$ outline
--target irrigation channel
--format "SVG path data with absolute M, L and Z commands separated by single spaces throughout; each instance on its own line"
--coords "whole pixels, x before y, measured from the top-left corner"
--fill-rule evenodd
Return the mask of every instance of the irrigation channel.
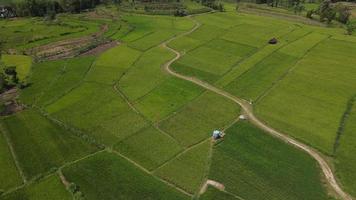
M 311 147 L 304 144 L 272 128 L 265 124 L 256 117 L 253 113 L 253 108 L 250 103 L 243 99 L 237 97 L 223 90 L 203 81 L 196 78 L 183 75 L 177 73 L 170 68 L 171 64 L 180 58 L 183 55 L 178 51 L 169 47 L 167 44 L 174 40 L 192 33 L 199 28 L 201 24 L 191 16 L 187 16 L 195 23 L 195 26 L 189 31 L 171 38 L 159 45 L 176 54 L 175 58 L 172 59 L 163 65 L 164 70 L 170 74 L 181 79 L 189 81 L 202 87 L 213 92 L 223 96 L 233 101 L 239 105 L 242 109 L 243 114 L 247 116 L 248 120 L 255 125 L 273 136 L 291 145 L 304 151 L 314 158 L 318 162 L 327 181 L 334 190 L 342 199 L 347 200 L 352 200 L 351 196 L 342 190 L 342 189 L 337 182 L 333 173 L 329 165 L 317 151 Z

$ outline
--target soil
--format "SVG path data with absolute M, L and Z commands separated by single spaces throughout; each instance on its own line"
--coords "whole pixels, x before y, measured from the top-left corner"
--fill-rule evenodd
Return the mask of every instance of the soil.
M 99 45 L 96 47 L 81 54 L 80 55 L 80 56 L 97 55 L 98 55 L 105 51 L 118 45 L 120 44 L 116 41 L 112 41 L 110 42 L 104 43 Z
M 0 102 L 2 102 L 4 106 L 0 112 L 0 116 L 5 116 L 13 114 L 18 112 L 24 110 L 25 107 L 17 102 L 16 99 L 18 95 L 18 89 L 16 88 L 12 88 L 0 94 Z
M 82 49 L 89 47 L 91 45 L 106 32 L 107 32 L 109 28 L 107 24 L 105 24 L 101 26 L 99 31 L 89 36 L 85 36 L 80 38 L 71 39 L 60 41 L 45 45 L 33 48 L 27 51 L 26 54 L 33 55 L 41 59 L 52 60 L 62 59 L 77 56 L 79 50 Z

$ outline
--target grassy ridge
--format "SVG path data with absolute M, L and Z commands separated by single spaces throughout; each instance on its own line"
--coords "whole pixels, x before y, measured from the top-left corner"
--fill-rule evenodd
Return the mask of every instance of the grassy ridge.
M 239 122 L 228 129 L 223 142 L 215 146 L 209 178 L 217 181 L 225 185 L 226 190 L 245 199 L 321 199 L 328 199 L 326 190 L 320 180 L 320 173 L 316 162 L 306 154 L 264 133 L 260 130 L 247 122 Z

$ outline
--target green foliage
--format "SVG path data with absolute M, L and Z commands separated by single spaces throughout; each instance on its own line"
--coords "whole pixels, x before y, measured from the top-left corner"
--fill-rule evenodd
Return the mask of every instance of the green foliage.
M 209 152 L 211 147 L 211 140 L 202 143 L 192 148 L 180 155 L 176 158 L 170 161 L 165 165 L 153 173 L 158 176 L 159 176 L 168 181 L 190 192 L 190 193 L 194 193 L 198 190 L 202 183 L 203 177 L 205 175 L 206 167 L 208 163 Z
M 337 4 L 335 8 L 337 13 L 336 18 L 338 21 L 344 24 L 347 24 L 349 21 L 350 15 L 351 17 L 351 8 L 347 6 L 342 4 Z
M 177 200 L 188 199 L 190 198 L 171 187 L 156 179 L 151 175 L 144 172 L 140 169 L 136 167 L 131 163 L 115 154 L 107 153 L 100 153 L 87 159 L 81 161 L 69 167 L 64 168 L 63 172 L 69 181 L 76 183 L 87 200 L 93 200 L 102 199 L 109 200 L 126 199 L 130 200 L 139 199 L 164 199 Z
M 320 5 L 318 13 L 320 17 L 320 21 L 322 22 L 326 21 L 329 25 L 333 19 L 334 20 L 336 16 L 336 12 L 334 8 L 332 8 L 331 1 L 329 0 L 324 0 Z
M 248 122 L 244 121 L 240 121 L 226 131 L 226 135 L 221 143 L 215 146 L 213 151 L 213 155 L 209 178 L 225 185 L 225 190 L 239 196 L 243 199 L 318 199 L 322 200 L 327 199 L 327 191 L 320 179 L 321 177 L 318 166 L 315 160 L 305 153 L 275 138 L 270 136 Z
M 349 21 L 346 25 L 346 30 L 348 35 L 352 35 L 353 33 L 356 29 L 356 23 L 354 22 Z
M 6 118 L 1 121 L 2 125 L 7 133 L 8 137 L 9 137 L 22 168 L 27 178 L 33 178 L 38 175 L 49 171 L 54 167 L 62 166 L 66 162 L 72 161 L 93 152 L 97 150 L 97 148 L 85 143 L 75 136 L 69 131 L 53 123 L 32 110 L 26 110 L 28 111 L 21 112 Z
M 30 200 L 49 200 L 47 199 L 56 200 L 72 200 L 72 195 L 67 191 L 66 190 L 59 177 L 55 175 L 52 175 L 38 182 L 35 182 L 31 184 L 17 190 L 6 195 L 1 199 L 6 200 L 25 200 L 23 199 Z

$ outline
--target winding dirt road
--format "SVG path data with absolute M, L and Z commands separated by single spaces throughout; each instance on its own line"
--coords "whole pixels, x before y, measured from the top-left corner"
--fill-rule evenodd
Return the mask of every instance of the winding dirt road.
M 317 151 L 310 147 L 270 127 L 265 124 L 256 117 L 253 113 L 253 108 L 247 101 L 234 96 L 227 92 L 210 84 L 193 77 L 186 76 L 179 74 L 174 71 L 170 69 L 171 64 L 180 58 L 182 54 L 176 50 L 169 47 L 167 44 L 174 40 L 189 34 L 193 32 L 198 29 L 202 25 L 192 17 L 189 18 L 195 22 L 195 26 L 189 31 L 174 37 L 162 43 L 161 46 L 167 49 L 176 54 L 175 58 L 174 58 L 163 65 L 164 69 L 170 74 L 181 79 L 189 81 L 198 85 L 206 89 L 223 96 L 233 101 L 239 105 L 242 109 L 243 113 L 247 116 L 251 123 L 264 130 L 273 136 L 279 139 L 304 151 L 314 158 L 319 164 L 326 179 L 330 185 L 334 190 L 342 199 L 347 200 L 352 200 L 351 196 L 342 190 L 342 189 L 337 182 L 333 173 L 331 169 L 327 163 Z

